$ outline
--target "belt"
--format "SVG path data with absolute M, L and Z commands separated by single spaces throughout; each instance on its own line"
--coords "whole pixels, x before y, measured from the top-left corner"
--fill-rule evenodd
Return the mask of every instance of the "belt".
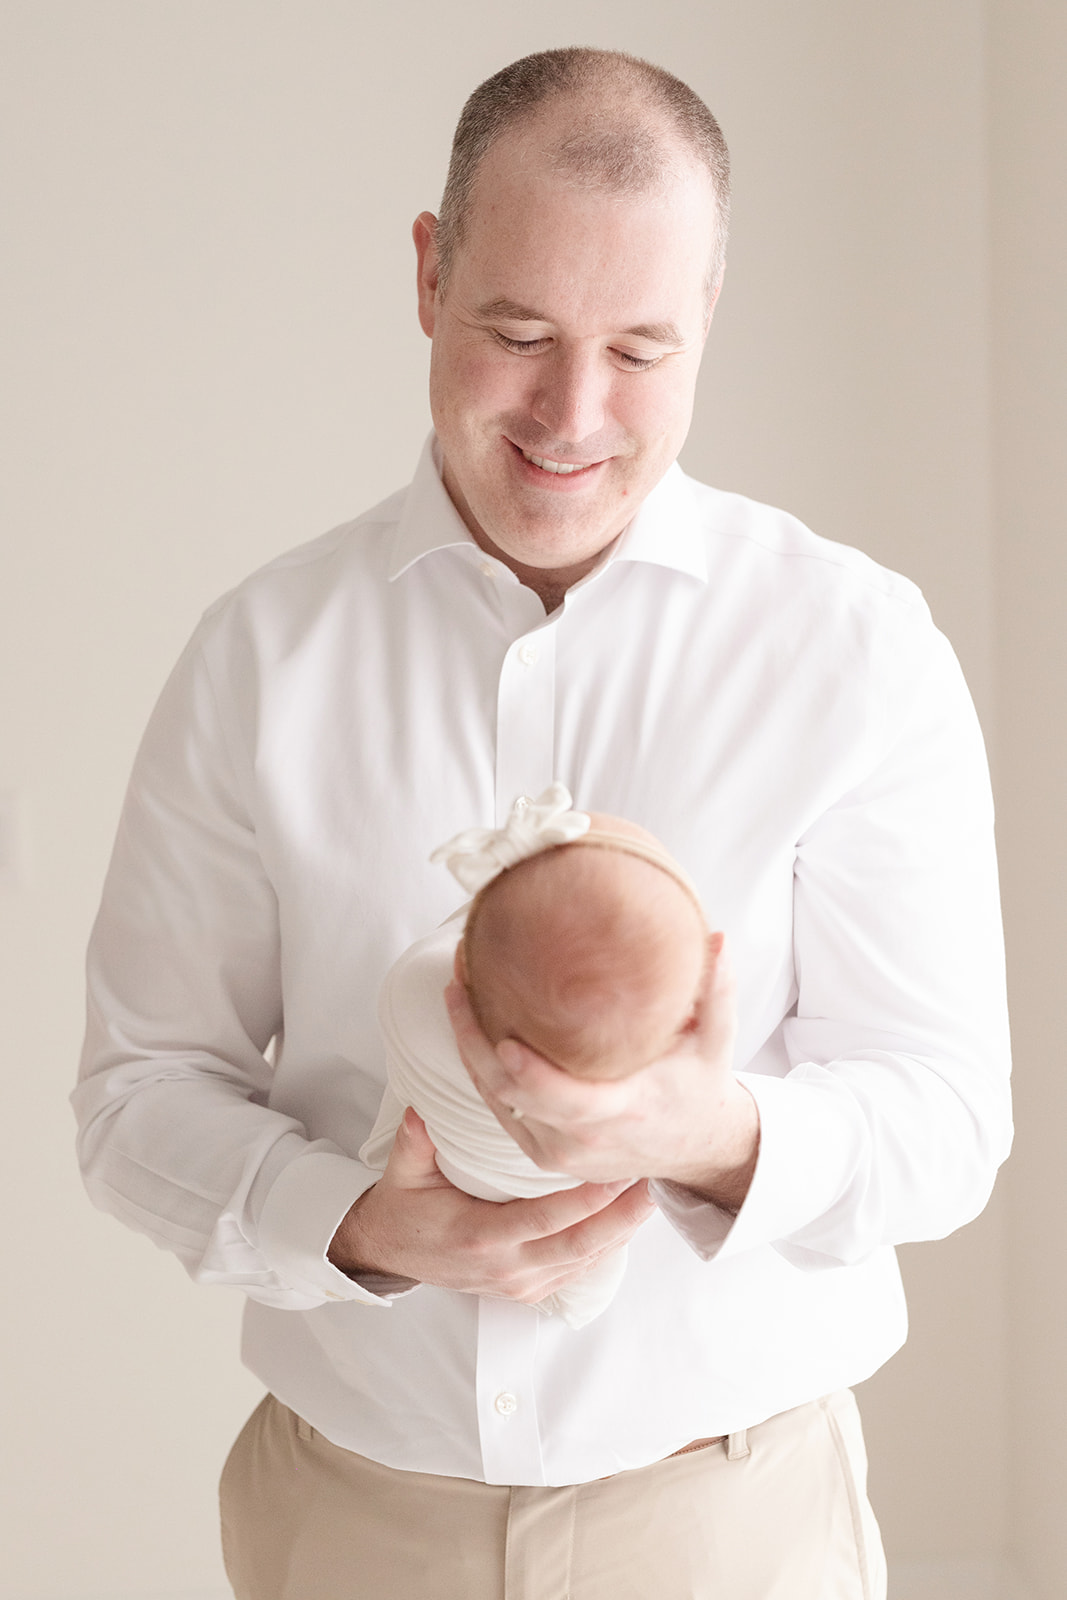
M 675 1451 L 666 1460 L 704 1449 L 710 1446 L 720 1444 L 725 1446 L 728 1459 L 732 1461 L 747 1458 L 751 1453 L 747 1438 L 747 1429 L 743 1429 L 726 1436 L 717 1436 L 695 1440 Z
M 700 1450 L 712 1445 L 724 1443 L 726 1436 L 717 1436 L 695 1440 L 673 1452 L 668 1459 Z
M 667 1460 L 701 1450 L 714 1445 L 723 1445 L 726 1451 L 727 1459 L 733 1461 L 746 1458 L 752 1453 L 747 1438 L 747 1428 L 725 1436 L 717 1436 L 695 1440 L 673 1452 L 662 1460 Z M 616 1474 L 609 1474 L 597 1481 L 605 1481 Z

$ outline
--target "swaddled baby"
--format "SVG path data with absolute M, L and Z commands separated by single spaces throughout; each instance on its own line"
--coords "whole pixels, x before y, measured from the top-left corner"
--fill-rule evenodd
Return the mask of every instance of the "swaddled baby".
M 443 996 L 457 959 L 476 1016 L 491 1042 L 515 1037 L 568 1073 L 587 1078 L 623 1078 L 667 1054 L 692 1020 L 705 967 L 708 932 L 696 893 L 681 869 L 651 835 L 630 821 L 572 811 L 567 789 L 556 783 L 536 801 L 519 800 L 502 830 L 470 830 L 433 852 L 475 896 L 459 913 L 403 954 L 385 977 L 378 1011 L 387 1051 L 388 1082 L 375 1127 L 359 1155 L 371 1167 L 383 1169 L 406 1105 L 424 1118 L 443 1175 L 466 1192 L 489 1201 L 529 1197 L 580 1185 L 582 1179 L 541 1169 L 527 1156 L 481 1098 L 458 1055 Z M 539 1304 L 578 1328 L 607 1306 L 626 1268 L 624 1247 Z

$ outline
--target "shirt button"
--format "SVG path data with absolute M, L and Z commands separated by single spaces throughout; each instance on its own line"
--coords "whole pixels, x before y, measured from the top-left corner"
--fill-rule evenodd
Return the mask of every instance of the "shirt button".
M 494 569 L 489 563 L 484 562 L 480 564 L 479 571 L 486 577 L 491 579 L 494 575 Z
M 504 1416 L 510 1416 L 518 1410 L 518 1398 L 511 1392 L 502 1392 L 495 1398 L 494 1406 L 498 1413 Z
M 539 660 L 539 651 L 536 645 L 528 642 L 521 646 L 518 653 L 520 661 L 527 666 L 532 666 Z

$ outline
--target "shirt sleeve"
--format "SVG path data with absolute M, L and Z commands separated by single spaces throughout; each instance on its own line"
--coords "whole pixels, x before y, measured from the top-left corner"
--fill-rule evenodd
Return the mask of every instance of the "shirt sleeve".
M 769 1244 L 798 1269 L 817 1269 L 859 1263 L 885 1244 L 943 1237 L 981 1212 L 1011 1141 L 1007 1009 L 990 790 L 980 729 L 956 660 L 945 639 L 928 624 L 888 659 L 876 757 L 857 782 L 814 819 L 797 843 L 794 878 L 794 950 L 798 1000 L 773 1041 L 785 1075 L 755 1070 L 738 1074 L 756 1100 L 761 1122 L 760 1153 L 750 1192 L 735 1219 L 672 1185 L 656 1186 L 661 1209 L 696 1252 L 709 1260 Z
M 163 691 L 135 763 L 88 957 L 88 1027 L 74 1103 L 81 1168 L 92 1201 L 178 1256 L 196 1282 L 233 1285 L 266 1304 L 300 1310 L 340 1299 L 387 1306 L 389 1300 L 345 1276 L 325 1254 L 341 1218 L 378 1175 L 325 1139 L 310 1140 L 299 1121 L 267 1106 L 271 1045 L 282 1029 L 278 910 L 257 844 L 252 801 L 224 727 L 203 653 L 194 638 Z

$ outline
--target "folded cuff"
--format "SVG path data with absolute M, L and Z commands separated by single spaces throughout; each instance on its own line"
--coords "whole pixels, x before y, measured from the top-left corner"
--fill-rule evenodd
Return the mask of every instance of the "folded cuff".
M 282 1281 L 322 1302 L 357 1301 L 387 1307 L 392 1297 L 416 1287 L 412 1280 L 379 1273 L 361 1274 L 358 1282 L 328 1261 L 327 1252 L 336 1230 L 355 1201 L 381 1177 L 347 1156 L 312 1150 L 287 1164 L 269 1191 L 259 1219 L 259 1244 L 264 1256 Z

